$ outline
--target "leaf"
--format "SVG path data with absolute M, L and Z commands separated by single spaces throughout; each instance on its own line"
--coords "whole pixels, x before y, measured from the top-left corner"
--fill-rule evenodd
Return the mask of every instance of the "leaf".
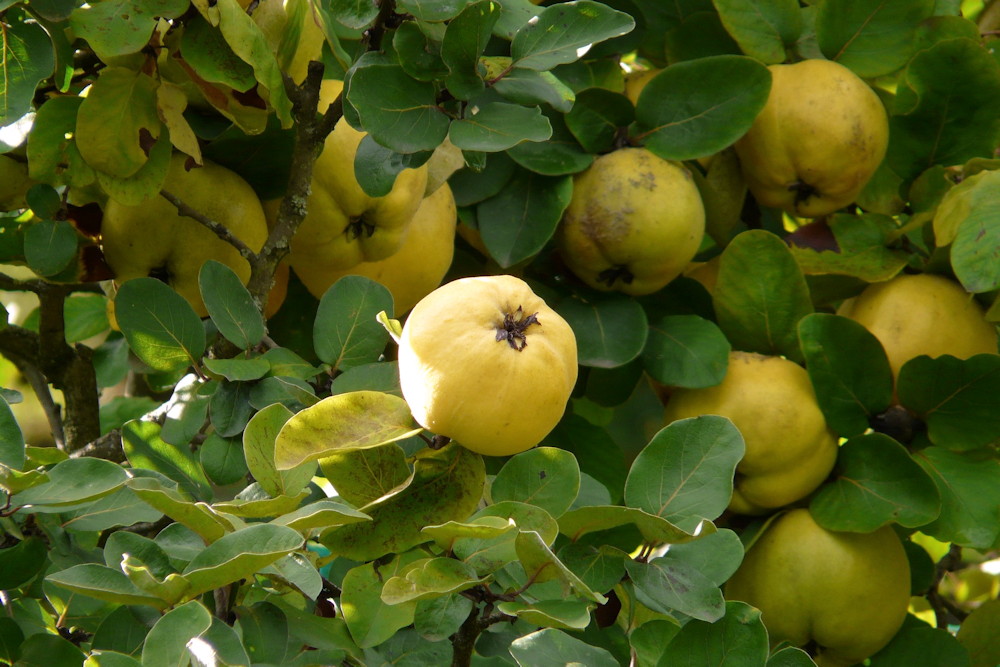
M 117 0 L 106 1 L 76 9 L 69 17 L 69 22 L 78 38 L 84 39 L 103 61 L 108 62 L 115 57 L 139 52 L 150 40 L 158 17 L 169 19 L 178 18 L 187 9 L 188 3 L 183 0 L 143 0 L 128 2 Z
M 220 83 L 241 92 L 249 91 L 256 83 L 253 68 L 233 52 L 221 32 L 199 15 L 184 23 L 184 31 L 181 37 L 180 47 L 185 62 L 189 64 L 199 77 L 210 83 Z
M 982 354 L 963 360 L 947 355 L 933 359 L 923 355 L 907 362 L 900 371 L 898 389 L 901 403 L 926 421 L 929 439 L 936 445 L 956 451 L 962 451 L 994 445 L 1000 440 L 1000 416 L 996 409 L 996 397 L 1000 391 L 1000 356 L 993 354 Z
M 355 70 L 350 81 L 350 102 L 357 110 L 363 127 L 378 143 L 399 153 L 412 153 L 434 149 L 443 141 L 448 132 L 449 118 L 437 108 L 434 85 L 430 82 L 421 82 L 410 77 L 401 66 L 389 64 L 366 64 Z
M 61 461 L 48 471 L 48 481 L 12 496 L 10 500 L 12 506 L 31 506 L 33 512 L 44 511 L 40 508 L 75 505 L 85 501 L 94 500 L 109 494 L 122 487 L 130 475 L 119 465 L 110 461 L 89 457 Z
M 144 592 L 133 584 L 121 570 L 94 563 L 88 563 L 77 565 L 48 575 L 45 580 L 70 591 L 117 604 L 145 605 L 164 610 L 169 604 L 156 596 Z
M 162 126 L 156 107 L 156 81 L 146 74 L 121 67 L 112 66 L 104 69 L 92 85 L 88 94 L 79 107 L 75 136 L 77 148 L 88 164 L 98 171 L 120 178 L 127 178 L 137 173 L 150 159 L 143 146 L 160 137 Z
M 456 17 L 471 0 L 398 0 L 399 9 L 412 14 L 421 21 L 439 22 Z
M 266 407 L 255 414 L 247 424 L 243 434 L 244 455 L 248 469 L 255 479 L 270 496 L 295 495 L 308 484 L 316 469 L 316 465 L 312 460 L 279 472 L 275 466 L 274 455 L 276 438 L 281 429 L 294 413 L 282 404 L 274 404 Z
M 520 667 L 551 667 L 555 665 L 587 665 L 587 667 L 616 667 L 620 664 L 607 649 L 591 645 L 560 630 L 549 628 L 519 637 L 510 644 L 510 653 Z
M 163 282 L 153 278 L 137 278 L 125 282 L 119 289 L 115 298 L 115 317 L 131 349 L 142 361 L 155 370 L 167 372 L 176 371 L 197 363 L 206 348 L 206 335 L 200 319 L 186 300 Z
M 197 459 L 189 448 L 172 446 L 162 440 L 160 436 L 161 428 L 157 423 L 133 420 L 123 425 L 121 434 L 123 450 L 131 466 L 159 472 L 177 483 L 193 498 L 206 499 L 212 496 L 211 487 Z
M 6 616 L 0 618 L 0 660 L 3 660 L 10 664 L 15 664 L 20 652 L 20 647 L 24 639 L 24 635 L 14 619 Z
M 252 358 L 240 358 L 222 359 L 212 358 L 204 359 L 204 367 L 215 374 L 220 375 L 230 382 L 246 382 L 261 379 L 271 371 L 271 365 L 261 357 Z
M 387 604 L 394 605 L 407 602 L 431 599 L 459 592 L 477 585 L 483 581 L 477 577 L 474 569 L 468 564 L 453 558 L 440 557 L 417 560 L 401 570 L 399 574 L 387 579 L 381 593 L 381 600 Z
M 565 121 L 569 130 L 588 152 L 599 153 L 611 150 L 622 128 L 628 127 L 635 119 L 635 111 L 633 105 L 624 95 L 601 88 L 589 88 L 579 93 L 571 110 L 565 116 Z
M 199 274 L 199 286 L 207 311 L 222 335 L 239 348 L 245 350 L 260 343 L 265 333 L 264 319 L 260 311 L 254 304 L 252 297 L 240 279 L 231 268 L 215 260 L 209 260 L 202 265 Z
M 572 180 L 569 176 L 557 177 L 546 177 L 519 168 L 496 195 L 480 202 L 477 208 L 477 216 L 480 224 L 479 228 L 483 241 L 492 256 L 504 269 L 536 255 L 552 237 L 572 196 Z
M 904 447 L 888 436 L 877 432 L 851 438 L 840 447 L 833 481 L 823 485 L 810 502 L 810 512 L 818 523 L 828 530 L 869 533 L 888 523 L 894 522 L 913 529 L 936 519 L 940 508 L 940 497 L 933 481 L 910 456 Z
M 989 663 L 970 662 L 970 651 L 947 629 L 905 624 L 886 646 L 870 659 L 871 667 L 890 667 L 894 665 L 916 664 L 931 665 L 972 665 Z M 964 629 L 967 618 L 960 629 Z
M 570 452 L 552 447 L 537 447 L 511 457 L 496 475 L 490 487 L 490 493 L 494 502 L 509 500 L 527 503 L 541 507 L 556 519 L 568 510 L 579 492 L 580 484 L 580 471 L 575 457 Z
M 20 647 L 20 657 L 16 664 L 20 667 L 77 667 L 85 657 L 83 651 L 62 636 L 40 633 L 29 636 Z
M 825 57 L 847 67 L 863 78 L 872 78 L 889 74 L 906 65 L 915 49 L 915 34 L 920 24 L 935 13 L 935 0 L 885 0 L 876 4 L 862 5 L 843 0 L 833 0 L 818 7 L 816 18 L 816 35 L 819 47 Z
M 795 0 L 782 0 L 778 2 L 771 0 L 756 0 L 749 2 L 742 0 L 712 0 L 725 29 L 737 42 L 744 53 L 766 64 L 782 63 L 786 58 L 786 45 L 793 45 L 799 37 L 802 30 L 802 20 L 800 7 Z
M 635 300 L 619 294 L 605 294 L 594 292 L 589 292 L 554 301 L 553 307 L 570 325 L 574 332 L 578 346 L 578 360 L 581 365 L 602 368 L 614 368 L 625 364 L 639 356 L 647 340 L 648 323 L 645 312 Z
M 16 470 L 23 469 L 25 462 L 25 441 L 21 430 L 7 400 L 0 396 L 0 465 Z
M 478 71 L 479 59 L 489 41 L 493 27 L 500 15 L 500 6 L 489 0 L 470 4 L 449 22 L 441 42 L 441 59 L 450 72 L 444 82 L 448 90 L 458 99 L 465 100 L 484 90 L 485 84 Z
M 626 559 L 625 565 L 628 575 L 634 584 L 637 600 L 656 612 L 667 614 L 679 612 L 710 623 L 724 616 L 725 601 L 719 588 L 720 582 L 716 582 L 701 572 L 700 563 L 687 559 L 678 558 L 669 551 L 666 556 L 654 559 L 646 563 Z M 735 559 L 732 553 L 725 554 L 726 560 L 735 560 L 732 567 L 734 572 L 743 554 L 735 551 Z M 721 554 L 714 554 L 715 559 Z
M 728 419 L 713 414 L 691 419 L 679 420 L 661 430 L 639 454 L 633 463 L 625 487 L 625 504 L 663 518 L 685 530 L 693 530 L 705 519 L 715 519 L 728 507 L 732 493 L 732 482 L 737 463 L 742 459 L 745 448 L 741 434 Z
M 531 22 L 516 32 L 511 43 L 511 54 L 515 67 L 544 71 L 549 70 L 558 65 L 572 62 L 578 59 L 595 43 L 628 33 L 636 26 L 632 16 L 590 0 L 577 0 L 547 7 Z
M 233 609 L 239 619 L 239 626 L 243 636 L 243 643 L 256 662 L 264 664 L 282 664 L 285 658 L 288 643 L 289 629 L 288 619 L 280 608 L 267 601 L 258 601 L 249 606 L 238 606 Z
M 661 318 L 649 327 L 649 333 L 642 355 L 643 366 L 652 378 L 666 385 L 679 387 L 696 388 L 715 386 L 721 382 L 725 375 L 731 346 L 716 324 L 697 315 L 668 315 Z
M 218 512 L 237 517 L 251 519 L 260 519 L 281 516 L 298 508 L 304 499 L 310 496 L 310 489 L 304 489 L 294 496 L 284 495 L 273 498 L 266 497 L 258 485 L 250 485 L 233 500 L 213 503 L 212 508 Z
M 332 500 L 321 500 L 309 504 L 273 519 L 270 523 L 287 526 L 302 533 L 306 533 L 318 529 L 323 529 L 358 522 L 372 520 L 369 516 L 352 508 Z
M 86 532 L 93 531 L 97 532 L 120 526 L 128 526 L 142 522 L 154 523 L 164 515 L 140 499 L 128 488 L 122 488 L 80 509 L 62 513 L 63 527 Z
M 464 118 L 452 121 L 449 128 L 448 137 L 455 146 L 463 150 L 491 152 L 499 152 L 526 141 L 546 141 L 552 134 L 552 128 L 548 120 L 538 107 L 528 107 L 500 102 L 489 102 L 482 106 L 470 105 Z
M 384 582 L 396 575 L 407 565 L 419 557 L 411 554 L 396 557 L 389 563 L 377 567 L 371 563 L 355 567 L 347 571 L 342 582 L 341 608 L 352 637 L 360 648 L 379 645 L 394 635 L 397 631 L 413 622 L 416 602 L 410 602 L 393 605 L 385 603 L 381 598 Z
M 608 601 L 605 596 L 592 590 L 564 564 L 557 557 L 538 533 L 533 531 L 519 531 L 514 541 L 517 556 L 524 570 L 526 579 L 534 584 L 556 581 L 561 584 L 564 595 L 574 594 L 603 605 Z
M 0 590 L 11 591 L 18 588 L 29 581 L 44 568 L 49 564 L 46 542 L 38 537 L 28 537 L 12 545 L 0 550 Z
M 629 557 L 626 553 L 612 546 L 604 545 L 598 548 L 591 545 L 576 542 L 565 545 L 559 552 L 559 557 L 563 563 L 593 590 L 598 591 L 609 591 L 620 582 L 625 573 L 625 560 Z
M 963 163 L 971 158 L 992 156 L 993 138 L 1000 130 L 1000 64 L 976 42 L 966 39 L 955 39 L 940 42 L 914 55 L 908 64 L 900 83 L 890 121 L 890 143 L 886 159 L 895 172 L 905 180 L 912 179 L 928 167 L 938 164 L 948 166 Z
M 570 111 L 574 106 L 575 95 L 572 90 L 550 72 L 546 71 L 541 72 L 524 69 L 515 69 L 493 84 L 493 89 L 506 99 L 519 104 L 526 105 L 548 104 L 555 110 L 564 114 Z
M 548 140 L 539 142 L 523 142 L 507 150 L 507 154 L 521 166 L 541 175 L 554 176 L 570 175 L 583 171 L 593 163 L 595 156 L 585 152 L 566 127 L 563 114 L 548 109 L 542 108 L 552 127 L 552 135 Z
M 53 276 L 68 266 L 77 254 L 77 233 L 68 221 L 43 220 L 28 226 L 24 233 L 24 254 L 29 267 L 41 276 Z
M 473 566 L 479 575 L 490 574 L 518 559 L 515 539 L 523 531 L 531 531 L 540 535 L 545 544 L 552 544 L 559 533 L 558 525 L 553 517 L 541 507 L 513 501 L 501 501 L 487 506 L 474 514 L 467 524 L 483 526 L 478 532 L 468 536 L 458 536 L 451 545 L 453 553 Z M 495 520 L 506 520 L 506 526 Z M 477 531 L 466 527 L 466 531 Z M 517 529 L 511 530 L 511 523 Z M 431 535 L 431 531 L 425 533 Z
M 737 235 L 722 254 L 716 288 L 712 294 L 719 325 L 735 349 L 770 355 L 784 355 L 793 360 L 802 359 L 796 330 L 798 321 L 813 310 L 806 282 L 787 246 L 775 235 L 763 230 L 751 230 Z
M 529 604 L 517 602 L 502 602 L 497 605 L 497 610 L 531 624 L 543 627 L 576 630 L 582 630 L 590 624 L 591 618 L 590 609 L 594 606 L 584 600 L 544 600 Z
M 974 665 L 987 665 L 1000 660 L 1000 642 L 995 630 L 1000 620 L 1000 600 L 995 599 L 984 602 L 971 612 L 962 624 L 957 633 L 957 640 L 967 648 Z
M 474 604 L 472 600 L 460 594 L 454 594 L 447 596 L 425 600 L 418 602 L 415 612 L 414 628 L 418 634 L 429 642 L 441 642 L 457 632 L 472 610 Z
M 1000 194 L 1000 171 L 985 171 L 967 178 L 943 197 L 935 215 L 933 223 L 937 245 L 942 246 L 951 243 L 950 259 L 956 276 L 968 292 L 975 293 L 986 292 L 1000 287 L 1000 275 L 994 255 L 1000 247 L 1000 218 L 997 214 L 995 204 Z
M 295 552 L 282 557 L 273 564 L 261 570 L 261 575 L 275 580 L 294 589 L 310 600 L 318 599 L 323 589 L 323 579 L 319 572 L 306 556 L 299 552 Z
M 388 334 L 376 318 L 379 312 L 392 310 L 392 296 L 384 286 L 364 276 L 349 275 L 339 279 L 326 291 L 320 301 L 313 330 L 313 343 L 317 356 L 334 368 L 343 370 L 355 366 L 376 361 L 388 342 Z
M 354 505 L 359 507 L 375 501 L 407 481 L 410 475 L 410 470 L 405 453 L 401 447 L 392 443 L 372 448 L 349 450 L 334 453 L 319 460 L 321 472 L 334 487 L 341 498 Z
M 152 507 L 178 522 L 178 526 L 182 525 L 208 543 L 214 542 L 233 529 L 232 523 L 218 514 L 208 505 L 203 502 L 194 503 L 183 497 L 175 488 L 165 487 L 158 480 L 151 478 L 135 478 L 129 481 L 128 486 L 138 497 Z
M 997 509 L 1000 505 L 1000 462 L 990 454 L 975 452 L 964 453 L 954 452 L 938 447 L 930 447 L 913 454 L 916 460 L 933 479 L 941 495 L 941 512 L 933 522 L 922 527 L 921 531 L 941 541 L 981 549 L 994 547 L 1000 537 L 1000 524 L 997 520 Z
M 128 206 L 139 206 L 158 194 L 165 181 L 169 167 L 173 148 L 167 132 L 163 132 L 149 151 L 149 159 L 135 172 L 125 178 L 99 171 L 95 171 L 97 183 L 107 194 L 109 198 Z
M 66 96 L 50 99 L 37 110 L 27 144 L 27 153 L 30 177 L 35 180 L 55 185 L 65 184 L 83 187 L 93 182 L 96 177 L 94 171 L 83 159 L 76 144 L 75 137 L 78 110 L 84 98 Z
M 414 428 L 409 408 L 402 398 L 374 391 L 359 391 L 328 397 L 294 415 L 281 429 L 275 442 L 275 464 L 278 470 L 287 470 L 308 461 L 312 461 L 339 451 L 370 448 L 412 436 L 420 430 Z
M 0 127 L 5 127 L 15 122 L 31 110 L 36 86 L 53 73 L 55 62 L 52 44 L 44 28 L 36 22 L 16 21 L 14 11 L 5 15 L 4 29 L 0 33 L 0 58 L 5 66 L 0 69 Z
M 869 428 L 870 419 L 888 409 L 893 393 L 893 378 L 885 352 L 878 340 L 860 324 L 848 318 L 824 313 L 813 313 L 802 318 L 798 326 L 799 340 L 811 381 L 816 393 L 818 403 L 828 425 L 836 432 L 845 437 L 859 435 Z
M 373 197 L 383 197 L 389 194 L 399 173 L 408 168 L 416 168 L 422 166 L 428 158 L 428 152 L 408 154 L 399 154 L 377 143 L 371 136 L 366 134 L 362 139 L 354 156 L 354 169 L 355 177 L 366 194 Z
M 202 604 L 196 601 L 190 601 L 173 609 L 158 619 L 146 638 L 142 651 L 142 667 L 174 667 L 181 664 L 186 664 L 188 660 L 187 647 L 189 642 L 208 630 L 212 624 L 212 616 Z
M 770 74 L 761 63 L 743 56 L 719 55 L 673 64 L 651 80 L 642 91 L 636 110 L 636 121 L 646 148 L 665 160 L 683 160 L 711 155 L 731 145 L 748 130 L 767 100 L 770 89 Z
M 811 224 L 805 226 L 817 225 L 816 229 L 825 235 L 832 231 L 834 250 L 818 249 L 801 245 L 793 234 L 790 249 L 803 273 L 807 275 L 824 275 L 828 274 L 852 276 L 867 282 L 882 282 L 894 277 L 907 263 L 908 254 L 899 250 L 889 248 L 889 236 L 896 230 L 896 223 L 891 217 L 870 213 L 859 215 L 835 214 L 825 222 Z
M 191 561 L 183 571 L 183 576 L 191 583 L 191 588 L 185 595 L 190 598 L 248 577 L 302 546 L 302 536 L 287 526 L 268 524 L 256 524 L 222 537 L 210 545 Z
M 688 532 L 665 519 L 637 508 L 611 505 L 607 506 L 588 506 L 568 511 L 559 518 L 559 531 L 574 541 L 589 533 L 602 531 L 633 524 L 639 531 L 645 541 L 655 544 L 679 544 L 700 538 L 716 530 L 712 522 L 703 522 L 692 532 Z
M 372 517 L 372 521 L 335 528 L 322 534 L 319 540 L 333 553 L 352 560 L 362 561 L 380 557 L 388 553 L 400 553 L 431 539 L 420 532 L 423 527 L 466 518 L 473 512 L 482 497 L 485 472 L 482 457 L 456 444 L 451 444 L 440 450 L 422 450 L 415 461 L 413 475 L 409 483 L 390 494 L 359 509 Z
M 214 483 L 221 486 L 233 484 L 245 479 L 248 471 L 241 444 L 238 440 L 231 440 L 223 437 L 216 433 L 212 433 L 202 444 L 199 450 L 200 462 L 208 477 Z
M 725 602 L 725 615 L 715 623 L 701 618 L 687 623 L 669 643 L 661 656 L 661 663 L 685 667 L 709 664 L 747 664 L 762 665 L 766 662 L 769 650 L 767 630 L 761 620 L 761 612 L 747 604 L 736 601 Z
M 107 299 L 101 294 L 79 294 L 67 299 L 64 303 L 64 313 L 66 341 L 70 344 L 80 342 L 103 333 L 108 330 L 109 326 L 107 315 Z

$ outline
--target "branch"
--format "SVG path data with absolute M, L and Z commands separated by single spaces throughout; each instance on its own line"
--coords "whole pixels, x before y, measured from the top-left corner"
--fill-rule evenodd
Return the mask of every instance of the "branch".
M 475 605 L 469 615 L 460 628 L 451 638 L 453 649 L 452 667 L 466 667 L 470 665 L 476 641 L 481 632 L 496 623 L 514 621 L 514 617 L 498 612 L 491 612 L 491 605 L 483 609 L 484 615 L 480 617 L 480 609 Z
M 70 458 L 88 457 L 99 458 L 118 463 L 123 463 L 126 459 L 122 446 L 121 433 L 117 429 L 109 432 L 70 454 Z
M 241 256 L 249 262 L 252 262 L 256 255 L 248 246 L 239 239 L 224 225 L 210 218 L 188 205 L 175 195 L 165 190 L 161 190 L 159 194 L 176 207 L 180 215 L 192 218 L 216 234 L 219 238 L 228 243 L 238 250 Z
M 935 568 L 935 576 L 926 596 L 935 613 L 937 628 L 946 628 L 954 618 L 960 623 L 967 617 L 968 613 L 953 602 L 940 594 L 939 586 L 944 577 L 950 572 L 956 571 L 962 568 L 961 555 L 961 547 L 953 544 L 946 555 L 940 559 Z

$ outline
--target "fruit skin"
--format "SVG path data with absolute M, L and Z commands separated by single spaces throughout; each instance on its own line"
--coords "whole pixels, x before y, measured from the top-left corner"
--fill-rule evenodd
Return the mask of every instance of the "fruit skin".
M 566 264 L 585 283 L 599 290 L 616 290 L 632 295 L 645 295 L 659 290 L 680 274 L 698 250 L 704 234 L 705 212 L 699 192 L 689 172 L 680 164 L 663 160 L 643 148 L 624 148 L 597 158 L 589 168 L 575 177 L 573 196 L 556 234 L 556 243 Z
M 648 82 L 663 70 L 654 67 L 653 69 L 637 70 L 628 73 L 624 78 L 624 93 L 629 99 L 635 107 L 637 106 L 639 96 Z
M 345 275 L 361 275 L 381 283 L 388 288 L 393 297 L 396 316 L 407 312 L 422 298 L 439 286 L 452 263 L 457 219 L 456 205 L 450 188 L 446 182 L 422 201 L 408 226 L 401 248 L 388 258 L 373 262 L 362 262 L 344 271 L 332 272 L 322 266 L 299 266 L 296 272 L 303 284 L 316 298 L 320 298 L 332 284 Z
M 114 272 L 117 284 L 133 278 L 151 276 L 163 279 L 189 302 L 201 318 L 208 315 L 201 297 L 198 279 L 201 266 L 211 258 L 230 267 L 245 285 L 250 278 L 250 266 L 237 249 L 192 218 L 179 215 L 175 206 L 158 195 L 138 206 L 127 206 L 110 199 L 105 207 L 102 225 L 102 247 L 108 264 Z M 178 153 L 173 155 L 163 188 L 209 218 L 222 224 L 254 252 L 260 251 L 267 237 L 267 226 L 261 204 L 250 185 L 234 172 L 207 160 L 202 168 L 185 170 L 186 155 Z
M 771 65 L 772 85 L 767 102 L 750 129 L 735 145 L 749 189 L 761 205 L 781 208 L 799 217 L 816 217 L 830 213 L 852 203 L 882 162 L 888 143 L 888 121 L 885 108 L 875 92 L 849 69 L 835 62 L 816 59 L 785 65 Z
M 737 513 L 756 514 L 791 503 L 808 495 L 824 481 L 835 463 L 838 449 L 836 436 L 827 426 L 807 373 L 802 367 L 785 358 L 735 351 L 730 354 L 726 377 L 715 387 L 675 390 L 665 408 L 665 422 L 707 414 L 726 416 L 735 424 L 743 436 L 746 448 L 744 457 L 737 466 L 733 495 L 729 508 Z
M 957 283 L 943 276 L 928 274 L 898 275 L 889 281 L 870 285 L 858 296 L 845 301 L 837 312 L 862 324 L 881 342 L 887 355 L 895 378 L 905 363 L 916 356 L 925 355 L 936 357 L 947 354 L 963 359 L 982 353 L 996 354 L 998 350 L 997 326 L 985 320 L 983 308 Z
M 427 165 L 414 169 L 405 169 L 398 175 L 391 191 L 383 197 L 371 197 L 364 192 L 354 176 L 354 156 L 365 133 L 356 131 L 342 117 L 326 140 L 322 151 L 315 164 L 307 214 L 290 243 L 289 262 L 296 271 L 305 266 L 326 266 L 332 271 L 347 269 L 363 261 L 375 261 L 387 258 L 398 250 L 402 244 L 406 228 L 423 199 L 427 178 Z M 342 81 L 324 81 L 321 89 L 319 109 L 324 110 L 342 90 Z
M 786 640 L 799 647 L 813 640 L 822 648 L 816 659 L 819 665 L 854 665 L 880 650 L 890 641 L 903 623 L 910 599 L 910 574 L 908 561 L 900 540 L 888 525 L 868 534 L 828 531 L 817 524 L 807 509 L 798 508 L 779 516 L 749 549 L 741 566 L 725 586 L 726 599 L 745 601 L 759 609 L 773 645 Z
M 453 439 L 466 448 L 484 455 L 505 456 L 527 450 L 540 442 L 560 421 L 577 378 L 577 348 L 574 334 L 570 326 L 520 279 L 507 275 L 463 278 L 443 285 L 421 300 L 408 315 L 400 338 L 398 355 L 401 390 L 418 424 L 433 432 Z M 522 337 L 503 335 L 505 319 L 527 325 L 533 315 L 538 321 L 523 327 Z

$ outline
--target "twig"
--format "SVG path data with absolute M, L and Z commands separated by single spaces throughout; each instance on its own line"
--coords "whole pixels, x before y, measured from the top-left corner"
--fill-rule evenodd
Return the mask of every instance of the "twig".
M 39 369 L 30 364 L 14 361 L 15 365 L 32 388 L 42 408 L 48 422 L 56 448 L 64 451 L 66 447 L 65 442 L 65 437 L 60 406 L 55 402 L 49 389 L 48 383 Z
M 123 463 L 126 459 L 122 444 L 121 435 L 120 431 L 116 429 L 109 432 L 70 454 L 70 458 L 88 457 L 99 458 L 118 463 Z
M 968 616 L 967 612 L 945 597 L 938 590 L 941 582 L 948 573 L 961 569 L 961 547 L 953 544 L 946 555 L 940 559 L 935 568 L 935 576 L 926 596 L 935 614 L 937 628 L 947 628 L 953 619 L 961 623 Z
M 256 255 L 248 246 L 239 239 L 224 225 L 206 216 L 202 213 L 188 205 L 177 196 L 166 190 L 161 190 L 159 194 L 176 207 L 180 215 L 192 218 L 216 234 L 219 238 L 228 243 L 238 250 L 241 256 L 248 261 L 252 262 Z
M 453 649 L 452 667 L 466 667 L 470 665 L 476 641 L 481 632 L 495 623 L 513 621 L 514 617 L 498 612 L 491 612 L 491 606 L 484 608 L 485 615 L 481 617 L 479 608 L 474 606 L 469 615 L 460 628 L 451 638 Z

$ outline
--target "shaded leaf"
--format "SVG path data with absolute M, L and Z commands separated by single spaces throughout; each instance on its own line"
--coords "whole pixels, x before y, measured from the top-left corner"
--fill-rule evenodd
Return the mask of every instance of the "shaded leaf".
M 731 346 L 716 324 L 704 318 L 694 315 L 667 315 L 650 325 L 648 338 L 642 353 L 643 366 L 650 376 L 665 385 L 692 388 L 710 387 L 719 384 L 725 376 Z
M 550 667 L 554 665 L 569 665 L 578 664 L 590 667 L 617 667 L 619 663 L 606 649 L 591 645 L 560 630 L 549 628 L 519 637 L 510 644 L 510 653 L 521 667 Z
M 997 520 L 997 509 L 1000 505 L 1000 461 L 991 455 L 980 452 L 953 452 L 940 447 L 930 447 L 913 454 L 916 460 L 933 479 L 941 495 L 941 512 L 933 522 L 922 527 L 921 531 L 943 542 L 950 542 L 975 548 L 989 548 L 996 545 L 1000 536 L 1000 524 Z
M 576 459 L 570 452 L 552 447 L 537 447 L 511 457 L 496 475 L 490 487 L 490 494 L 494 502 L 510 500 L 532 504 L 543 508 L 556 519 L 568 509 L 577 495 L 580 485 L 580 471 Z
M 340 279 L 326 291 L 320 301 L 313 330 L 313 343 L 316 354 L 321 360 L 338 369 L 345 369 L 362 364 L 376 361 L 388 341 L 388 334 L 376 318 L 379 312 L 392 310 L 392 296 L 384 286 L 366 277 L 354 275 L 349 275 Z
M 162 282 L 153 278 L 137 278 L 125 282 L 119 289 L 115 298 L 115 317 L 132 351 L 145 363 L 153 369 L 166 372 L 179 370 L 190 365 L 196 365 L 206 347 L 205 331 L 200 319 L 186 299 Z
M 585 295 L 571 296 L 554 302 L 553 307 L 570 325 L 574 332 L 578 347 L 578 360 L 581 365 L 602 368 L 613 368 L 623 365 L 636 358 L 642 351 L 647 341 L 648 324 L 645 311 L 635 300 L 620 294 L 608 294 L 589 292 Z
M 530 22 L 516 33 L 511 43 L 511 55 L 516 67 L 538 70 L 549 70 L 558 65 L 572 62 L 580 58 L 592 44 L 628 33 L 636 26 L 632 16 L 590 0 L 576 0 L 575 2 L 561 3 L 544 9 L 535 21 Z
M 302 536 L 289 527 L 270 524 L 255 524 L 220 538 L 207 547 L 187 565 L 183 574 L 190 583 L 192 588 L 186 593 L 189 598 L 250 576 L 278 559 L 302 546 Z
M 265 326 L 263 317 L 243 283 L 231 268 L 215 260 L 209 260 L 201 266 L 198 279 L 201 293 L 208 313 L 219 330 L 227 339 L 241 349 L 248 349 L 260 343 L 265 333 Z

